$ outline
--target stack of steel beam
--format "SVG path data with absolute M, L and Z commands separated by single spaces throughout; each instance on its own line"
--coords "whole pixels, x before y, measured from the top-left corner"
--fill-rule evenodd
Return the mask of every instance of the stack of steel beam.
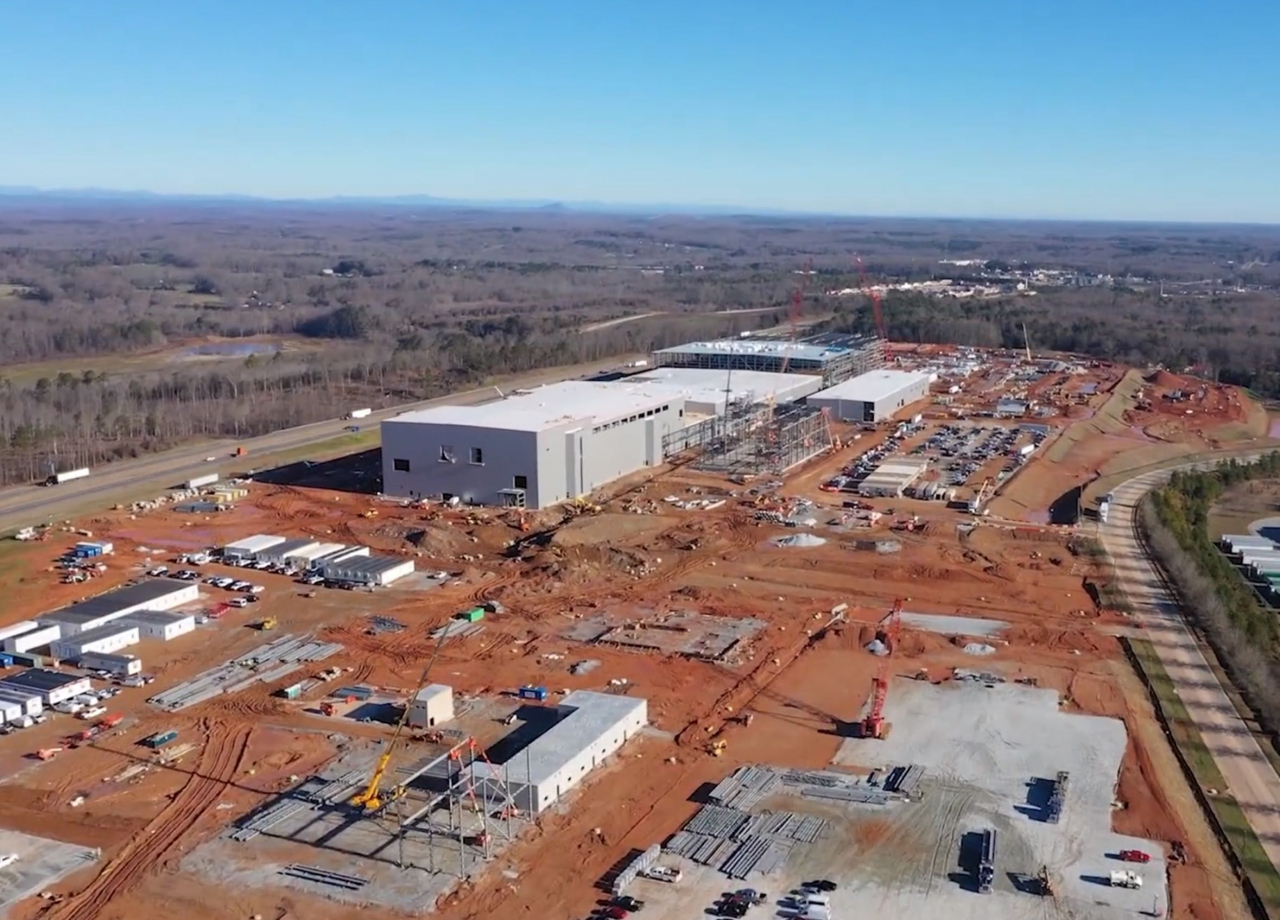
M 352 891 L 359 890 L 368 884 L 368 879 L 336 873 L 322 868 L 297 864 L 289 864 L 281 870 L 281 874 L 305 881 L 328 885 Z

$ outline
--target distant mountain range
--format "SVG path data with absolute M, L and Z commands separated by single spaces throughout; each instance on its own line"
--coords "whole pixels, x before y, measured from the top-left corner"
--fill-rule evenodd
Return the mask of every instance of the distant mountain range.
M 5 200 L 34 201 L 205 204 L 241 204 L 288 207 L 410 207 L 425 208 L 600 213 L 650 215 L 669 213 L 716 216 L 736 215 L 783 216 L 823 216 L 805 212 L 737 207 L 670 204 L 643 205 L 590 201 L 569 203 L 548 199 L 474 199 L 450 198 L 421 194 L 390 196 L 335 196 L 315 198 L 277 198 L 239 194 L 198 194 L 162 193 L 146 190 L 125 190 L 96 188 L 46 189 L 28 186 L 0 186 L 0 206 Z

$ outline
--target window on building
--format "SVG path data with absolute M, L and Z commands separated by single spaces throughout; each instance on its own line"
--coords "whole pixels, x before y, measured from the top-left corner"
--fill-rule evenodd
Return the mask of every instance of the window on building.
M 515 475 L 513 478 L 513 487 L 519 489 L 528 489 L 528 478 L 524 475 Z
M 453 446 L 443 445 L 440 448 L 438 460 L 444 463 L 455 463 L 456 461 Z
M 393 458 L 393 470 L 399 472 L 410 472 L 410 460 L 406 458 Z
M 484 462 L 482 449 L 477 447 L 472 447 L 470 450 L 470 463 L 477 465 L 483 465 Z

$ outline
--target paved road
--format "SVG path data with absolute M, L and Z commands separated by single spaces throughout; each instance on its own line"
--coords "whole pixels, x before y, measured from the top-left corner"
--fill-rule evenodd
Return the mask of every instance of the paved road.
M 1153 645 L 1180 698 L 1229 787 L 1227 791 L 1235 797 L 1274 866 L 1280 867 L 1280 779 L 1234 708 L 1186 626 L 1180 606 L 1165 585 L 1139 538 L 1134 525 L 1137 504 L 1145 493 L 1169 479 L 1170 470 L 1148 472 L 1117 487 L 1108 522 L 1099 526 L 1099 533 L 1116 566 L 1118 578 L 1134 608 L 1135 615 Z
M 476 405 L 495 399 L 499 392 L 491 386 L 380 411 L 356 422 L 335 419 L 275 432 L 257 438 L 208 441 L 133 460 L 96 467 L 88 478 L 50 487 L 27 485 L 0 490 L 0 532 L 66 518 L 98 502 L 105 509 L 123 496 L 151 490 L 157 495 L 193 477 L 212 472 L 230 473 L 261 465 L 255 458 L 296 449 L 342 436 L 348 425 L 357 424 L 365 429 L 399 413 L 439 405 Z M 589 375 L 617 368 L 626 357 L 584 365 L 577 365 L 522 375 L 503 384 L 506 388 L 538 385 Z M 233 459 L 232 454 L 237 446 L 246 448 L 247 456 Z M 211 455 L 217 460 L 205 462 Z

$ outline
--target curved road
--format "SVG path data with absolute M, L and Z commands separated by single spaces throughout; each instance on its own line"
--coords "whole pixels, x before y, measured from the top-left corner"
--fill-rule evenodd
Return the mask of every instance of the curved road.
M 1168 480 L 1171 470 L 1151 471 L 1128 481 L 1113 491 L 1114 498 L 1108 522 L 1099 524 L 1099 534 L 1116 567 L 1117 575 L 1134 609 L 1134 616 L 1147 635 L 1188 713 L 1229 787 L 1226 791 L 1235 797 L 1273 865 L 1280 869 L 1280 779 L 1233 706 L 1188 629 L 1176 598 L 1171 594 L 1137 534 L 1135 518 L 1137 505 L 1147 492 Z M 1179 469 L 1212 467 L 1213 463 L 1189 464 Z

